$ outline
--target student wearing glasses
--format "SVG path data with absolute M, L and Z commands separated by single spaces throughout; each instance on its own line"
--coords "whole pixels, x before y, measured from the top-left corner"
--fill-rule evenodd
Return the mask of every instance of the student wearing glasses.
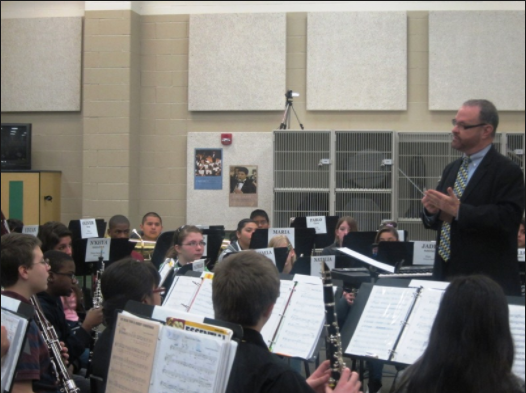
M 93 309 L 87 312 L 86 317 L 84 321 L 79 328 L 72 329 L 66 319 L 61 298 L 70 296 L 73 291 L 73 287 L 78 283 L 77 279 L 75 275 L 76 269 L 73 258 L 69 255 L 59 251 L 51 250 L 44 253 L 44 258 L 50 265 L 47 290 L 41 292 L 37 295 L 43 312 L 46 318 L 54 327 L 60 341 L 65 342 L 69 355 L 69 363 L 79 370 L 82 356 L 90 346 L 91 342 L 91 334 L 93 329 L 102 323 L 102 310 L 97 310 Z M 83 378 L 75 379 L 79 388 L 89 387 L 88 381 Z
M 161 302 L 161 296 L 166 289 L 159 287 L 160 276 L 154 265 L 150 262 L 140 262 L 129 257 L 112 264 L 106 268 L 101 278 L 101 290 L 104 301 L 103 303 L 104 321 L 106 328 L 99 337 L 94 349 L 92 364 L 92 376 L 102 379 L 102 389 L 97 393 L 104 393 L 109 370 L 115 328 L 119 311 L 123 310 L 130 299 L 145 304 L 159 306 Z
M 434 267 L 434 279 L 450 281 L 456 276 L 476 274 L 486 274 L 501 285 L 507 295 L 521 295 L 517 254 L 517 235 L 525 203 L 525 192 L 523 172 L 519 166 L 499 153 L 493 145 L 499 120 L 497 109 L 492 103 L 486 100 L 469 100 L 464 103 L 453 120 L 452 139 L 451 148 L 463 153 L 463 157 L 449 164 L 445 169 L 436 190 L 427 190 L 422 201 L 424 209 L 422 217 L 425 228 L 437 231 L 437 250 Z
M 1 236 L 1 286 L 6 289 L 1 294 L 10 297 L 30 305 L 30 298 L 38 293 L 47 289 L 47 285 L 49 266 L 44 259 L 40 246 L 40 240 L 30 235 L 12 233 Z M 56 393 L 58 389 L 56 378 L 53 373 L 49 352 L 36 323 L 33 319 L 29 325 L 26 337 L 26 350 L 22 352 L 17 366 L 12 392 L 51 392 Z

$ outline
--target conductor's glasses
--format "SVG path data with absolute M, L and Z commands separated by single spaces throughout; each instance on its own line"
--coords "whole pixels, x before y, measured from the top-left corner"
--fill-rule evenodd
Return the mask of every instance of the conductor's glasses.
M 466 125 L 462 123 L 457 123 L 457 121 L 456 119 L 452 119 L 451 122 L 454 127 L 456 126 L 457 127 L 462 130 L 466 130 L 482 126 L 486 125 L 488 123 L 481 123 L 474 125 Z

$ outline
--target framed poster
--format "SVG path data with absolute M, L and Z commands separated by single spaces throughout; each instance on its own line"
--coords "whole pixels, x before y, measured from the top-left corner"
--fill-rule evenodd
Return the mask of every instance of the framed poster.
M 230 166 L 230 196 L 229 201 L 230 207 L 258 207 L 258 167 L 253 165 L 236 165 L 234 166 Z
M 222 161 L 223 153 L 222 149 L 195 149 L 195 161 L 194 176 L 195 180 L 194 185 L 194 190 L 222 190 Z

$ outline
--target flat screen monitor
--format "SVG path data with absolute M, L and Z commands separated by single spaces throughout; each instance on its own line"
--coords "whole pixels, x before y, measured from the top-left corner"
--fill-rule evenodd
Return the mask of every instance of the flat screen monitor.
M 1 170 L 31 170 L 31 124 L 27 123 L 1 123 Z

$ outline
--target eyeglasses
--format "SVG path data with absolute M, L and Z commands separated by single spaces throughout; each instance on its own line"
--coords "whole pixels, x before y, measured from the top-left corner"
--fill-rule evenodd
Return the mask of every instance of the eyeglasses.
M 35 263 L 35 265 L 37 264 L 41 264 L 48 267 L 50 266 L 50 263 L 48 259 L 44 259 L 39 262 Z
M 193 241 L 182 245 L 185 246 L 196 247 L 198 246 L 205 247 L 207 243 L 203 241 L 199 242 Z
M 155 289 L 151 292 L 155 294 L 156 293 L 161 294 L 159 295 L 164 295 L 166 291 L 166 288 L 162 287 L 160 287 Z
M 76 275 L 73 273 L 67 273 L 53 272 L 54 274 L 59 275 L 65 276 L 71 278 L 71 279 L 73 282 L 77 281 Z
M 452 119 L 451 121 L 452 125 L 457 127 L 460 129 L 466 130 L 482 126 L 487 125 L 487 123 L 480 123 L 475 125 L 471 125 L 459 124 L 456 119 Z

